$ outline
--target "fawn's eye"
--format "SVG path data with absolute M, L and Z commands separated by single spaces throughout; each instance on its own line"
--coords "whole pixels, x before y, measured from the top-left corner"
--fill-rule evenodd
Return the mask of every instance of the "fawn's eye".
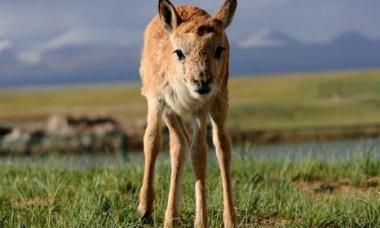
M 177 56 L 180 61 L 184 61 L 186 57 L 185 56 L 183 52 L 180 50 L 178 49 L 173 52 L 176 53 Z
M 223 47 L 219 47 L 221 46 L 217 47 L 215 54 L 215 58 L 220 59 L 222 57 L 223 51 L 227 50 Z

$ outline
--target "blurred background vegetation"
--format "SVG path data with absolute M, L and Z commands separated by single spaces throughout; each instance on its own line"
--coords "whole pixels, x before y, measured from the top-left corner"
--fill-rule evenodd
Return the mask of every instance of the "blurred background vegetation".
M 248 130 L 255 129 L 287 128 L 306 127 L 335 126 L 358 124 L 372 124 L 380 122 L 380 70 L 362 70 L 321 73 L 304 73 L 280 75 L 267 75 L 263 77 L 254 77 L 244 76 L 231 79 L 229 86 L 230 98 L 230 110 L 228 122 L 230 128 L 235 128 Z M 146 110 L 145 98 L 140 94 L 140 88 L 138 82 L 137 84 L 78 86 L 67 88 L 50 88 L 36 89 L 30 88 L 20 90 L 6 89 L 0 91 L 0 119 L 5 120 L 25 121 L 43 119 L 54 113 L 67 114 L 74 113 L 86 115 L 110 115 L 122 122 L 144 125 Z

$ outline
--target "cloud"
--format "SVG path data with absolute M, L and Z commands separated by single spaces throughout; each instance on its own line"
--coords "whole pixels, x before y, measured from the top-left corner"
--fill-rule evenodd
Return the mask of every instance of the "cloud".
M 131 46 L 136 44 L 140 39 L 140 38 L 137 34 L 141 33 L 141 31 L 136 31 L 125 29 L 126 30 L 116 29 L 109 29 L 101 28 L 97 29 L 81 28 L 69 30 L 47 42 L 47 43 L 42 46 L 42 50 L 48 51 L 58 49 L 64 47 L 71 46 L 84 45 L 105 47 L 108 46 Z
M 94 34 L 104 36 L 108 36 L 114 39 L 119 39 L 121 31 L 128 31 L 126 37 L 128 42 L 132 39 L 140 38 L 145 26 L 157 12 L 157 0 L 151 1 L 129 0 L 94 0 L 90 2 L 82 0 L 48 1 L 42 0 L 22 1 L 1 0 L 0 5 L 0 34 L 14 41 L 15 46 L 30 49 L 40 44 L 41 41 L 51 39 L 69 31 L 79 28 L 88 31 L 101 31 Z M 380 30 L 377 22 L 380 18 L 380 0 L 364 0 L 360 1 L 354 0 L 322 0 L 318 1 L 308 0 L 239 0 L 239 5 L 234 23 L 228 31 L 232 42 L 236 41 L 264 27 L 270 27 L 276 30 L 280 30 L 301 40 L 328 40 L 342 32 L 349 31 L 360 31 L 372 37 L 380 35 Z M 225 0 L 172 0 L 176 4 L 187 4 L 198 5 L 211 13 L 216 11 Z M 109 37 L 103 42 L 111 42 Z
M 115 47 L 131 47 L 137 44 L 141 39 L 139 35 L 142 32 L 130 30 L 121 30 L 113 29 L 109 30 L 105 29 L 100 29 L 92 30 L 84 28 L 78 28 L 69 30 L 49 40 L 40 43 L 36 45 L 32 48 L 28 50 L 20 52 L 17 56 L 18 60 L 29 65 L 34 65 L 38 64 L 42 60 L 44 55 L 52 51 L 57 50 L 63 48 L 77 46 L 83 46 L 100 48 Z
M 290 3 L 300 1 L 298 0 L 252 0 L 243 0 L 243 4 L 244 3 L 247 5 L 251 5 L 252 8 L 260 9 L 265 8 L 277 6 L 281 6 L 281 5 Z M 251 3 L 248 3 L 249 2 Z
M 141 44 L 143 31 L 146 25 L 157 12 L 157 0 L 151 1 L 129 0 L 94 0 L 90 1 L 80 0 L 50 1 L 43 0 L 23 1 L 1 0 L 0 5 L 0 35 L 11 41 L 12 49 L 17 50 L 19 60 L 31 64 L 35 64 L 42 60 L 46 53 L 52 50 L 74 45 L 92 45 L 100 47 L 115 46 L 139 47 Z M 270 39 L 259 31 L 259 29 L 269 27 L 276 31 L 282 32 L 305 42 L 319 42 L 329 40 L 343 32 L 350 31 L 358 31 L 373 38 L 380 37 L 380 29 L 377 22 L 380 18 L 380 1 L 376 0 L 322 0 L 318 1 L 308 0 L 239 0 L 239 5 L 233 25 L 227 30 L 231 43 L 254 47 L 282 45 L 277 39 Z M 211 13 L 216 11 L 225 0 L 172 0 L 176 4 L 188 4 L 197 5 L 207 10 Z
M 71 30 L 51 39 L 45 42 L 42 42 L 29 50 L 23 51 L 17 54 L 17 59 L 22 62 L 29 65 L 35 65 L 39 63 L 42 59 L 44 54 L 50 51 L 56 50 L 64 47 L 85 44 L 88 39 L 88 35 L 84 32 L 80 30 Z
M 3 50 L 10 49 L 12 46 L 12 42 L 8 40 L 0 40 L 0 54 Z
M 238 44 L 239 47 L 246 48 L 250 48 L 273 47 L 277 47 L 286 45 L 286 41 L 282 39 L 275 37 L 272 36 L 272 31 L 269 29 L 264 29 L 246 38 L 241 40 Z
M 89 40 L 89 34 L 82 30 L 71 30 L 62 34 L 57 37 L 56 37 L 49 41 L 41 47 L 41 51 L 43 52 L 58 49 L 67 46 L 79 45 L 84 44 Z
M 34 65 L 38 64 L 41 60 L 41 53 L 37 52 L 33 52 L 32 51 L 28 52 L 23 52 L 19 53 L 16 55 L 17 59 L 23 63 L 27 64 L 28 65 Z

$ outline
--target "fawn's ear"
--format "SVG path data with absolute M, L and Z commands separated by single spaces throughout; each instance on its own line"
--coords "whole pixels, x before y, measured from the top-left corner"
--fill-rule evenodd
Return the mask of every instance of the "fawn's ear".
M 221 22 L 223 27 L 226 28 L 230 25 L 234 16 L 237 6 L 237 0 L 226 0 L 224 4 L 222 6 L 212 17 L 212 18 Z
M 159 4 L 158 8 L 159 12 L 159 15 L 163 24 L 165 28 L 168 32 L 172 32 L 179 24 L 181 20 L 173 4 L 168 0 L 159 0 Z

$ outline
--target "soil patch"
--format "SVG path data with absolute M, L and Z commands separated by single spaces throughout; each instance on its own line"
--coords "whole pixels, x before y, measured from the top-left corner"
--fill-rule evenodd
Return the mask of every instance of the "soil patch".
M 352 193 L 364 195 L 373 194 L 380 194 L 380 177 L 367 177 L 357 185 L 355 185 L 348 180 L 344 179 L 334 180 L 327 180 L 329 179 L 324 180 L 322 179 L 306 181 L 298 181 L 294 182 L 295 186 L 313 196 L 317 195 L 326 194 L 330 194 L 342 192 L 347 193 Z

